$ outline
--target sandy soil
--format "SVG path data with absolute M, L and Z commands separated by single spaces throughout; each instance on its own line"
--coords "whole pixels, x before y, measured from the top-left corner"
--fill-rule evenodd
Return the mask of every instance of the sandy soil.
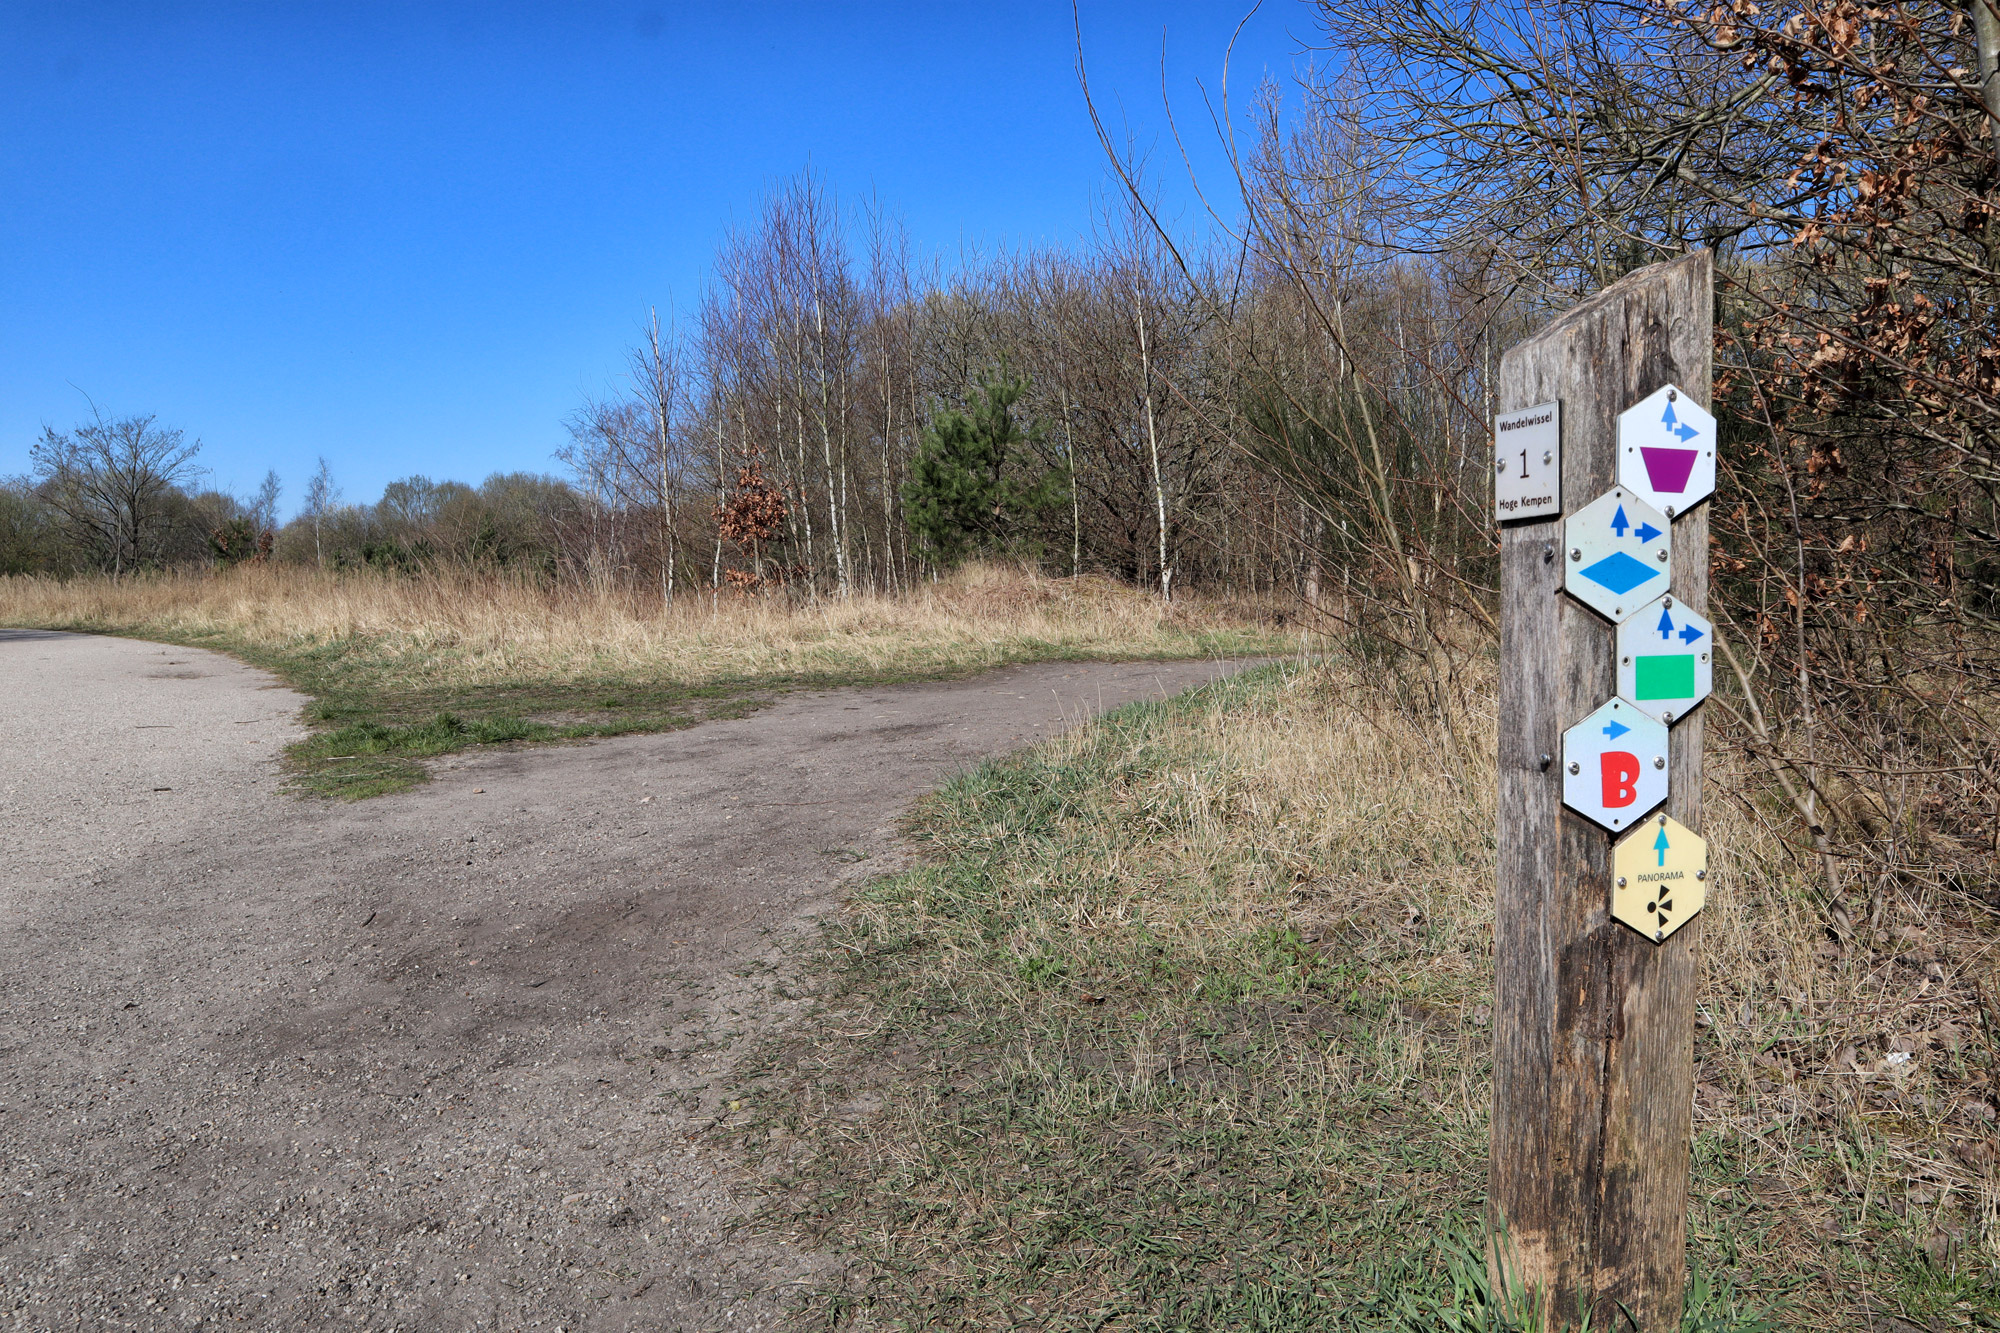
M 791 1018 L 770 977 L 786 940 L 837 904 L 842 881 L 895 863 L 894 822 L 915 795 L 979 758 L 1019 746 L 1102 708 L 1176 691 L 1219 674 L 1216 664 L 1072 665 L 1011 669 L 963 683 L 794 694 L 751 716 L 666 735 L 460 757 L 419 791 L 345 807 L 282 795 L 276 762 L 305 700 L 230 658 L 127 640 L 0 630 L 0 1328 L 748 1329 L 767 1326 L 836 1259 L 787 1251 L 728 1226 L 743 1208 L 700 1133 L 729 1084 L 732 1040 Z

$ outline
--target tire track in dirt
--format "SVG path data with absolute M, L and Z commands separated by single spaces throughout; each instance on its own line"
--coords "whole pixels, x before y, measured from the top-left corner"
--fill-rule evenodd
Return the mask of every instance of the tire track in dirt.
M 0 1310 L 23 1328 L 386 1325 L 421 1328 L 759 1328 L 832 1261 L 734 1234 L 726 1167 L 698 1142 L 705 1109 L 728 1079 L 731 1037 L 786 1018 L 760 986 L 788 936 L 837 903 L 841 881 L 894 864 L 894 822 L 917 794 L 977 760 L 1030 742 L 1102 709 L 1187 688 L 1230 669 L 1213 663 L 1047 665 L 1003 670 L 963 682 L 792 694 L 749 716 L 662 735 L 453 757 L 418 791 L 346 807 L 280 796 L 277 760 L 304 699 L 221 655 L 119 639 L 0 630 L 0 1212 Z

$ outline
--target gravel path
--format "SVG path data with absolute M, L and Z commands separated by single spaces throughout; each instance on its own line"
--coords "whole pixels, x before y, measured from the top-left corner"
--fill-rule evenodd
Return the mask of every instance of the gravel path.
M 296 800 L 279 793 L 277 761 L 305 699 L 217 654 L 110 638 L 0 630 L 0 1328 L 750 1329 L 772 1324 L 794 1290 L 833 1262 L 742 1237 L 725 1165 L 697 1135 L 728 1081 L 731 1036 L 787 1017 L 763 987 L 784 938 L 837 902 L 841 880 L 895 863 L 894 821 L 915 795 L 979 758 L 1022 745 L 1102 708 L 1177 691 L 1220 674 L 1217 664 L 1065 665 L 1009 669 L 966 682 L 792 695 L 750 716 L 666 735 L 457 757 L 418 791 L 351 806 Z

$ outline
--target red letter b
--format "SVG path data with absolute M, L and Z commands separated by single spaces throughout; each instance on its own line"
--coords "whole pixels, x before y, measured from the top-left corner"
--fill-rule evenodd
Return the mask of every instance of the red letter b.
M 1601 756 L 1602 799 L 1605 808 L 1616 809 L 1631 805 L 1637 798 L 1636 783 L 1641 771 L 1637 756 L 1628 752 L 1604 752 Z

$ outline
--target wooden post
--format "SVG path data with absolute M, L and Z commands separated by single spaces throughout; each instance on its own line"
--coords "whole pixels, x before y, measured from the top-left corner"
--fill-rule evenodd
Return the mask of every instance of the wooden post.
M 1562 528 L 1554 521 L 1528 521 L 1502 529 L 1497 900 L 1495 927 L 1494 1099 L 1488 1209 L 1496 1281 L 1525 1285 L 1547 1328 L 1564 1328 L 1589 1315 L 1589 1329 L 1670 1333 L 1678 1328 L 1683 1299 L 1698 918 L 1657 945 L 1610 916 L 1611 836 L 1561 805 L 1561 733 L 1615 695 L 1613 629 L 1563 592 Z M 1615 485 L 1618 414 L 1669 381 L 1706 407 L 1711 395 L 1712 260 L 1704 251 L 1629 274 L 1504 355 L 1497 404 L 1503 413 L 1556 399 L 1562 405 L 1562 511 L 1571 514 Z M 1703 709 L 1671 726 L 1667 814 L 1700 831 Z M 1706 612 L 1708 579 L 1708 509 L 1703 504 L 1672 523 L 1671 592 L 1689 608 Z

